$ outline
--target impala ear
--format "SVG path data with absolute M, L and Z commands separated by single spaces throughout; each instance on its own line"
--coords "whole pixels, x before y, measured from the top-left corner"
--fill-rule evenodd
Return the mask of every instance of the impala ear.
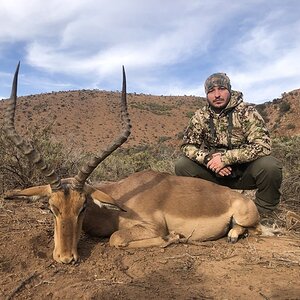
M 89 191 L 89 193 L 93 200 L 93 202 L 101 208 L 105 208 L 111 210 L 124 211 L 125 213 L 125 210 L 120 207 L 115 201 L 112 197 L 105 193 L 101 191 L 90 186 L 85 185 L 86 187 Z
M 31 187 L 26 189 L 20 190 L 16 190 L 8 192 L 4 195 L 4 199 L 8 200 L 19 199 L 26 199 L 37 200 L 44 197 L 49 197 L 51 193 L 51 189 L 50 185 L 43 185 L 45 186 L 41 186 Z

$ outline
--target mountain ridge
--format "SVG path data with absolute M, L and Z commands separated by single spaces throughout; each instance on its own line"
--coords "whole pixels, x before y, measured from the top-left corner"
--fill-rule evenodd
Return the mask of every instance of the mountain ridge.
M 19 97 L 16 112 L 16 127 L 21 134 L 26 136 L 38 128 L 50 127 L 54 139 L 76 148 L 81 151 L 96 152 L 104 148 L 114 140 L 121 131 L 120 106 L 120 92 L 111 92 L 99 90 L 79 90 L 75 91 L 56 92 Z M 157 145 L 163 143 L 179 147 L 184 130 L 188 123 L 189 119 L 197 109 L 205 104 L 205 98 L 193 96 L 157 96 L 142 94 L 128 93 L 127 98 L 129 114 L 132 121 L 132 133 L 125 145 L 129 147 L 141 145 Z M 283 94 L 282 97 L 262 104 L 255 105 L 264 118 L 273 137 L 300 135 L 300 109 L 299 105 L 300 95 L 300 88 Z M 0 103 L 0 123 L 4 123 L 4 114 L 8 101 L 3 99 Z

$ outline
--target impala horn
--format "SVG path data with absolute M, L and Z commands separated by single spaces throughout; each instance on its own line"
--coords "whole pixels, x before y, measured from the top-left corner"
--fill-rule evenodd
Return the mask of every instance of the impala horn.
M 14 123 L 16 106 L 17 96 L 17 89 L 18 77 L 20 62 L 19 62 L 15 71 L 10 99 L 8 100 L 8 104 L 5 115 L 5 125 L 4 129 L 6 134 L 12 141 L 24 154 L 28 158 L 31 163 L 41 170 L 42 174 L 45 176 L 47 181 L 50 185 L 53 191 L 61 189 L 61 180 L 53 170 L 49 168 L 42 158 L 39 152 L 36 151 L 33 146 L 24 140 L 16 131 Z
M 124 66 L 122 67 L 123 75 L 122 93 L 121 100 L 121 115 L 123 126 L 123 131 L 115 141 L 107 148 L 98 155 L 96 155 L 90 159 L 90 160 L 87 164 L 83 165 L 78 173 L 75 177 L 76 182 L 75 184 L 75 188 L 82 189 L 86 180 L 100 163 L 113 152 L 121 146 L 128 138 L 131 132 L 131 127 L 130 120 L 127 108 L 126 91 L 126 76 Z

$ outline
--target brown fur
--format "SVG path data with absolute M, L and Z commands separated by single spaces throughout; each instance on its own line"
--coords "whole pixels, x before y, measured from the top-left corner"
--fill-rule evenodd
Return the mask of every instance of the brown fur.
M 196 241 L 215 240 L 227 234 L 229 242 L 236 242 L 239 236 L 244 233 L 246 228 L 256 226 L 260 218 L 254 202 L 246 198 L 241 194 L 228 188 L 217 185 L 204 180 L 186 177 L 173 176 L 168 174 L 151 171 L 143 171 L 132 175 L 118 182 L 91 186 L 86 184 L 84 190 L 80 192 L 72 189 L 72 179 L 64 179 L 64 191 L 52 192 L 49 186 L 36 187 L 10 193 L 6 198 L 11 198 L 48 195 L 50 207 L 55 216 L 55 247 L 53 256 L 56 261 L 67 263 L 78 259 L 77 246 L 81 228 L 91 235 L 110 237 L 110 245 L 117 247 L 140 247 L 163 246 L 176 236 L 184 238 L 188 241 Z M 234 219 L 233 227 L 230 228 Z M 87 208 L 83 211 L 85 204 Z

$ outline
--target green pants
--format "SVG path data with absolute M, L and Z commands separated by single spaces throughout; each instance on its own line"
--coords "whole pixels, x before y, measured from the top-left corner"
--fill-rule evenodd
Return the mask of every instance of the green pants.
M 255 203 L 260 213 L 266 213 L 275 209 L 279 202 L 281 193 L 280 192 L 280 188 L 282 181 L 282 167 L 279 161 L 275 158 L 271 156 L 267 156 L 259 158 L 249 163 L 240 164 L 234 167 L 236 177 L 232 178 L 227 176 L 225 177 L 217 176 L 215 173 L 208 169 L 203 165 L 197 163 L 184 156 L 179 159 L 175 164 L 175 173 L 179 176 L 187 176 L 200 178 L 222 185 L 227 186 L 233 189 L 239 189 L 248 190 L 257 189 Z

